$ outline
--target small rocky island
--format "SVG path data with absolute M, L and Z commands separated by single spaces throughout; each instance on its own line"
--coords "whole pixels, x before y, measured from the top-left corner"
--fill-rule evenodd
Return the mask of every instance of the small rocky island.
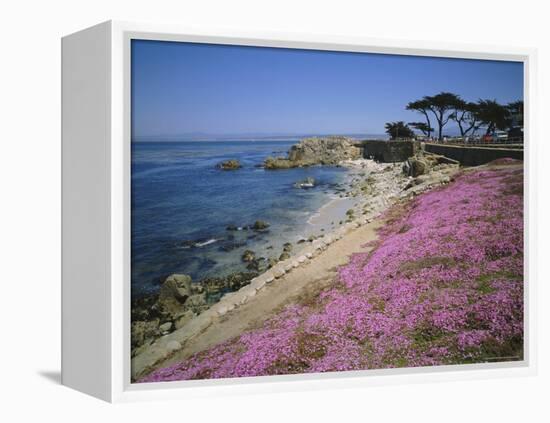
M 241 163 L 238 160 L 234 159 L 231 159 L 220 162 L 217 166 L 218 168 L 222 170 L 234 170 L 238 169 L 242 167 Z

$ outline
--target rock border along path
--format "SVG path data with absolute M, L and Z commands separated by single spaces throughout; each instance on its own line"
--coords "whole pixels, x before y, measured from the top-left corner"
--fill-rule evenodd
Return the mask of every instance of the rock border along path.
M 380 221 L 372 222 L 394 203 L 414 196 L 435 186 L 448 183 L 459 167 L 450 167 L 433 172 L 411 187 L 411 178 L 400 177 L 400 169 L 392 165 L 377 165 L 378 170 L 372 173 L 377 194 L 366 199 L 361 206 L 368 205 L 370 210 L 367 214 L 347 223 L 317 239 L 288 259 L 280 262 L 264 273 L 251 280 L 249 284 L 235 292 L 224 295 L 221 300 L 177 330 L 156 340 L 133 358 L 131 362 L 131 373 L 133 381 L 138 379 L 157 367 L 161 363 L 165 364 L 169 361 L 176 361 L 201 350 L 192 348 L 191 342 L 213 327 L 213 323 L 219 323 L 228 318 L 232 313 L 246 305 L 253 306 L 256 298 L 265 293 L 268 288 L 284 283 L 285 279 L 292 279 L 292 273 L 297 269 L 306 269 L 313 260 L 317 266 L 329 265 L 333 267 L 345 264 L 350 254 L 357 251 L 369 240 L 365 233 L 372 239 L 376 238 L 375 229 L 381 225 Z M 224 328 L 225 332 L 213 336 L 214 342 L 205 342 L 205 347 L 210 347 L 239 333 L 251 324 L 251 319 L 245 319 L 247 324 Z M 370 226 L 353 244 L 353 251 L 347 251 L 341 247 L 330 254 L 333 245 L 338 244 L 341 239 L 346 238 L 365 225 Z M 304 272 L 303 278 L 293 281 L 294 286 L 287 286 L 283 289 L 297 291 L 307 285 L 310 281 L 301 279 L 313 277 L 311 272 Z M 186 354 L 177 354 L 186 348 Z M 329 270 L 325 267 L 317 272 Z M 265 314 L 274 310 L 265 310 Z M 390 173 L 389 166 L 394 169 Z

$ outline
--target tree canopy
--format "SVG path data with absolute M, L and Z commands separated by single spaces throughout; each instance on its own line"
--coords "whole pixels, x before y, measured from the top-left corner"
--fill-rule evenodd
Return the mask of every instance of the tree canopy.
M 478 117 L 481 122 L 486 128 L 486 134 L 491 134 L 498 130 L 505 130 L 510 126 L 511 122 L 509 109 L 507 107 L 500 104 L 495 100 L 479 100 L 478 105 Z
M 408 125 L 409 126 L 422 132 L 425 136 L 429 137 L 430 135 L 434 130 L 434 129 L 424 122 L 409 122 Z
M 456 104 L 463 100 L 458 95 L 448 92 L 442 92 L 433 96 L 426 96 L 422 99 L 429 104 L 428 109 L 432 112 L 436 119 L 438 127 L 438 139 L 443 140 L 443 129 L 452 117 Z
M 437 126 L 437 138 L 442 141 L 444 127 L 451 121 L 456 122 L 462 137 L 473 136 L 481 127 L 485 128 L 487 134 L 491 134 L 498 130 L 502 130 L 523 125 L 523 101 L 517 101 L 502 105 L 495 100 L 481 99 L 477 102 L 469 102 L 462 99 L 459 95 L 449 92 L 441 92 L 435 95 L 422 97 L 421 99 L 409 102 L 406 106 L 406 110 L 418 112 L 424 117 L 425 122 L 409 122 L 410 127 L 422 132 L 425 136 L 429 137 L 436 131 L 431 124 L 431 119 L 435 119 Z M 394 126 L 400 122 L 391 122 L 386 125 L 386 131 L 392 136 L 388 129 L 388 124 L 395 131 L 399 131 L 399 137 L 403 137 L 406 130 L 411 128 L 404 124 L 398 129 Z
M 417 129 L 421 130 L 429 138 L 433 130 L 429 115 L 430 105 L 429 101 L 424 98 L 420 100 L 409 102 L 406 107 L 407 110 L 415 111 L 422 114 L 426 120 L 425 126 L 426 132 L 418 127 Z
M 451 117 L 458 125 L 462 137 L 464 137 L 473 134 L 478 130 L 481 125 L 479 117 L 479 105 L 472 102 L 467 102 L 461 99 L 459 99 L 454 106 L 454 111 Z
M 401 138 L 413 138 L 415 134 L 411 128 L 406 124 L 402 121 L 398 121 L 396 122 L 389 122 L 385 124 L 386 133 L 389 134 L 391 139 L 393 140 Z

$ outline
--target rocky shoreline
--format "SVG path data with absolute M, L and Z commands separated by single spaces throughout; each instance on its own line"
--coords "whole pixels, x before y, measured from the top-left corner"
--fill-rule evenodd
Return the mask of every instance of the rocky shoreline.
M 345 219 L 333 223 L 332 230 L 298 241 L 296 245 L 286 244 L 278 258 L 256 258 L 253 251 L 244 252 L 242 259 L 251 266 L 251 271 L 222 278 L 212 278 L 195 283 L 186 275 L 172 275 L 165 280 L 157 298 L 136 302 L 136 312 L 132 307 L 132 374 L 134 379 L 144 374 L 214 322 L 227 313 L 252 300 L 259 291 L 296 268 L 307 265 L 310 260 L 329 248 L 331 244 L 381 215 L 390 205 L 414 196 L 435 186 L 448 183 L 458 170 L 458 165 L 438 156 L 419 153 L 418 157 L 411 158 L 405 163 L 381 163 L 356 157 L 343 159 L 339 156 L 338 165 L 347 167 L 349 171 L 347 186 L 339 195 L 341 199 L 354 199 L 353 204 L 346 212 Z M 309 156 L 292 155 L 292 148 L 287 161 L 304 163 L 303 157 L 310 163 Z M 212 302 L 212 294 L 221 295 L 221 300 Z M 297 161 L 289 159 L 298 157 Z
M 264 168 L 272 170 L 318 165 L 336 165 L 345 160 L 351 160 L 360 158 L 361 153 L 359 148 L 354 145 L 354 140 L 347 137 L 330 137 L 320 138 L 315 137 L 303 139 L 297 144 L 291 147 L 286 157 L 267 157 L 264 163 Z
M 293 249 L 303 244 L 312 242 L 322 234 L 323 229 L 315 235 L 309 235 L 298 240 L 295 245 L 287 241 L 278 252 L 273 248 L 270 254 L 262 255 L 248 249 L 243 252 L 241 259 L 246 268 L 223 276 L 203 278 L 192 282 L 187 274 L 171 274 L 162 281 L 158 294 L 146 294 L 132 300 L 131 312 L 132 330 L 131 336 L 132 356 L 136 355 L 158 338 L 179 329 L 189 320 L 199 315 L 217 302 L 226 294 L 237 291 L 244 286 L 248 285 L 252 279 L 265 272 L 280 262 L 289 259 Z M 320 165 L 339 165 L 343 159 L 358 159 L 359 149 L 354 146 L 352 139 L 344 137 L 328 137 L 326 138 L 306 138 L 290 148 L 287 157 L 275 159 L 286 163 L 280 166 L 270 166 L 270 156 L 264 162 L 264 169 L 285 168 Z M 224 251 L 231 251 L 246 246 L 248 239 L 264 235 L 269 232 L 269 222 L 258 220 L 252 223 L 226 226 L 227 235 L 218 248 Z M 180 247 L 185 249 L 194 248 L 202 248 L 221 239 L 198 239 L 182 241 Z M 237 159 L 229 159 L 218 163 L 216 167 L 222 171 L 231 171 L 241 169 L 242 165 Z M 293 188 L 302 189 L 314 188 L 317 182 L 311 177 L 294 182 Z

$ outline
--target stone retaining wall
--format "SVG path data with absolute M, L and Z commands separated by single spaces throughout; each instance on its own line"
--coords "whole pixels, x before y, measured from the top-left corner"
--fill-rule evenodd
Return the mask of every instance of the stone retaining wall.
M 494 160 L 502 158 L 510 158 L 519 160 L 523 160 L 523 150 L 520 149 L 499 148 L 460 146 L 426 143 L 424 146 L 425 151 L 436 154 L 442 155 L 458 161 L 464 166 L 476 166 L 488 163 Z
M 416 151 L 419 149 L 420 143 L 413 141 L 398 141 L 376 140 L 366 140 L 357 144 L 362 150 L 362 154 L 364 158 L 373 158 L 378 161 L 387 163 L 402 162 L 415 155 Z

